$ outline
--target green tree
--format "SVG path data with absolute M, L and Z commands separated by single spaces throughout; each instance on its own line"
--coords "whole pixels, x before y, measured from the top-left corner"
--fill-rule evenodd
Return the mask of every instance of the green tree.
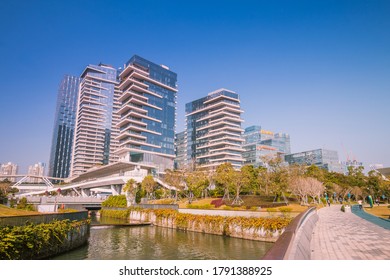
M 305 176 L 308 177 L 316 178 L 318 180 L 322 182 L 324 182 L 325 178 L 324 172 L 325 174 L 326 170 L 324 169 L 322 169 L 315 165 L 310 165 L 312 166 L 307 167 L 305 171 Z
M 259 193 L 268 196 L 270 193 L 270 177 L 271 177 L 268 171 L 268 169 L 262 166 L 259 166 L 257 169 L 257 182 Z
M 288 188 L 289 175 L 287 166 L 285 165 L 280 157 L 276 157 L 271 159 L 267 162 L 270 174 L 270 178 L 269 183 L 270 181 L 271 192 L 275 194 L 275 198 L 274 201 L 277 200 L 279 201 L 282 196 L 284 200 L 287 204 L 288 202 L 284 195 Z
M 175 188 L 175 201 L 177 201 L 179 192 L 182 192 L 184 189 L 185 184 L 184 179 L 184 172 L 176 170 L 172 170 L 168 169 L 166 171 L 165 169 L 164 181 L 169 185 Z
M 146 192 L 148 198 L 150 199 L 154 199 L 154 194 L 153 196 L 154 189 L 157 185 L 157 184 L 154 179 L 152 175 L 146 175 L 141 183 L 141 186 Z
M 223 198 L 221 199 L 224 201 L 229 201 L 230 199 L 230 191 L 232 191 L 234 187 L 233 179 L 235 175 L 234 169 L 231 163 L 223 163 L 218 166 L 215 173 L 214 178 L 215 181 L 217 185 L 223 188 L 224 194 Z
M 200 197 L 200 196 L 205 189 L 209 186 L 209 182 L 208 177 L 204 172 L 200 171 L 192 171 L 194 172 L 187 173 L 185 177 L 185 182 L 187 186 L 188 196 L 188 201 L 190 205 L 195 197 Z
M 241 168 L 241 173 L 243 174 L 242 177 L 245 181 L 242 188 L 242 192 L 249 193 L 253 193 L 257 190 L 259 189 L 258 174 L 258 170 L 256 167 L 255 169 L 253 165 L 246 165 L 242 167 Z
M 372 170 L 368 174 L 367 183 L 367 187 L 371 195 L 376 198 L 381 196 L 385 191 L 385 186 L 383 178 L 376 172 Z

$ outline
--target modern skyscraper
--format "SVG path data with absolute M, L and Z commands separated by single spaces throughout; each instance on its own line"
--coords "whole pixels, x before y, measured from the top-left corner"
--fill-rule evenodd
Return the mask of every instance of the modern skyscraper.
M 242 152 L 245 151 L 241 148 L 243 140 L 240 134 L 244 131 L 241 127 L 242 120 L 241 115 L 242 111 L 240 107 L 240 102 L 238 94 L 232 91 L 225 89 L 220 89 L 210 93 L 205 97 L 186 104 L 186 124 L 187 146 L 187 163 L 190 164 L 194 162 L 198 168 L 214 168 L 223 163 L 228 162 L 232 164 L 234 168 L 240 168 L 243 163 Z
M 344 173 L 344 169 L 339 161 L 339 159 L 337 151 L 321 149 L 315 149 L 317 150 L 303 151 L 305 152 L 296 153 L 285 155 L 285 161 L 290 164 L 297 164 L 311 166 L 309 165 L 314 165 L 332 172 Z
M 49 164 L 49 177 L 66 178 L 70 175 L 70 169 L 74 134 L 78 94 L 80 78 L 75 76 L 65 75 L 59 86 L 53 132 L 51 150 Z
M 264 166 L 265 164 L 263 161 L 264 157 L 272 157 L 279 156 L 285 154 L 290 153 L 290 136 L 285 133 L 275 133 L 271 131 L 261 129 L 261 126 L 251 126 L 246 128 L 243 137 L 245 140 L 243 147 L 245 151 L 243 154 L 245 160 L 245 164 L 251 164 L 257 166 Z
M 18 165 L 11 162 L 9 162 L 7 163 L 1 164 L 0 169 L 0 175 L 9 175 L 13 176 L 18 174 Z M 18 180 L 14 177 L 10 177 L 8 178 L 6 177 L 2 177 L 0 180 L 8 179 L 11 182 L 15 182 Z
M 186 139 L 186 134 L 184 130 L 183 132 L 177 133 L 175 136 L 175 169 L 182 169 L 187 167 L 186 164 L 186 154 L 187 150 Z
M 173 169 L 175 155 L 174 144 L 176 116 L 177 80 L 177 74 L 173 72 L 167 67 L 163 65 L 158 65 L 141 57 L 134 55 L 124 66 L 124 70 L 119 74 L 120 80 L 119 89 L 122 91 L 119 100 L 122 103 L 118 112 L 120 119 L 118 125 L 120 132 L 117 138 L 119 141 L 119 147 L 116 152 L 120 161 L 136 162 L 153 165 L 156 169 L 157 173 L 162 172 L 166 169 Z
M 28 175 L 39 176 L 44 176 L 45 166 L 45 164 L 39 162 L 35 164 L 28 167 Z M 42 179 L 38 178 L 30 178 L 29 181 L 31 183 L 42 183 L 43 181 Z
M 113 152 L 117 147 L 117 142 L 116 138 L 118 131 L 116 124 L 118 118 L 115 114 L 119 108 L 119 104 L 117 100 L 119 98 L 120 92 L 117 87 L 117 70 L 109 65 L 100 64 L 98 65 L 88 65 L 81 75 L 81 79 L 78 98 L 76 124 L 75 134 L 73 146 L 71 172 L 71 177 L 85 172 L 92 167 L 98 165 L 105 165 L 116 161 L 117 157 Z

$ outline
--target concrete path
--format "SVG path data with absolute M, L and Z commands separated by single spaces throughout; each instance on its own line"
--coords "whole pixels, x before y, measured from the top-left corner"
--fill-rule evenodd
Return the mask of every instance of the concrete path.
M 340 211 L 341 205 L 332 205 L 331 207 L 323 208 L 318 211 L 319 219 L 314 229 L 311 244 L 311 259 L 319 260 L 390 260 L 390 230 L 385 229 L 365 220 L 350 212 L 345 213 Z

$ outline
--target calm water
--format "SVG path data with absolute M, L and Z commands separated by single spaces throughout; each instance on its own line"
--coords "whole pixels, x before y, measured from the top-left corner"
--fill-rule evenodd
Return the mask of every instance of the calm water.
M 55 259 L 79 260 L 84 259 L 107 260 L 122 260 L 126 259 L 147 260 L 157 259 L 160 260 L 194 260 L 198 259 L 202 260 L 215 259 L 260 259 L 272 245 L 272 243 L 253 241 L 207 234 L 190 232 L 152 226 L 143 226 L 141 227 L 96 227 L 91 229 L 88 245 L 53 258 Z

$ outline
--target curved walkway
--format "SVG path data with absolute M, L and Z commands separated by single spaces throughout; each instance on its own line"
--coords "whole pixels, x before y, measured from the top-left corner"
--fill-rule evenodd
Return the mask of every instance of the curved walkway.
M 319 219 L 314 229 L 312 239 L 310 244 L 311 250 L 311 259 L 318 260 L 390 260 L 390 231 L 361 218 L 350 212 L 345 213 L 340 211 L 341 205 L 332 205 L 331 207 L 323 208 L 318 211 Z

